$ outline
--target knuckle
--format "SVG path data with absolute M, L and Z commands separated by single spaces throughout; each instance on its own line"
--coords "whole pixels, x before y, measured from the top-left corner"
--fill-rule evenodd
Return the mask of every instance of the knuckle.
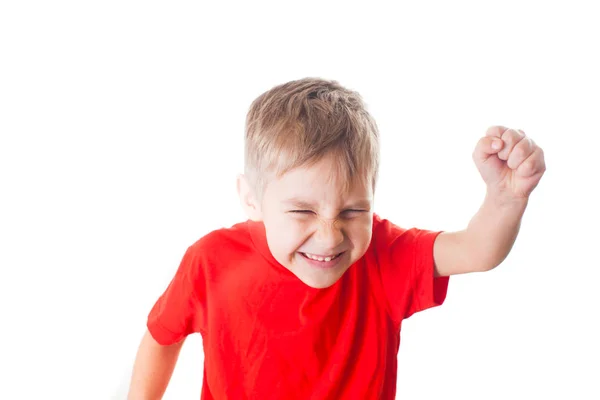
M 513 152 L 514 157 L 521 158 L 525 156 L 525 149 L 522 147 L 518 146 L 514 148 L 512 154 Z
M 533 173 L 535 170 L 535 165 L 536 165 L 534 160 L 527 160 L 524 164 L 524 168 L 525 172 L 529 173 Z
M 501 138 L 509 143 L 513 143 L 515 141 L 516 135 L 515 131 L 512 129 L 507 129 L 509 130 L 505 131 Z
M 490 135 L 491 134 L 496 130 L 500 128 L 499 126 L 493 125 L 491 126 L 489 126 L 486 131 L 486 135 Z

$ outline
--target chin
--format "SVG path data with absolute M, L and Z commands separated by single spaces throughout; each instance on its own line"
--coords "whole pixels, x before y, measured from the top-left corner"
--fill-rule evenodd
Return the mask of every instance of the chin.
M 328 270 L 320 270 L 307 265 L 296 265 L 294 269 L 290 269 L 303 283 L 312 288 L 319 289 L 324 289 L 333 285 L 342 277 L 349 267 L 345 261 L 344 263 Z
M 308 278 L 308 279 L 298 276 L 299 279 L 308 286 L 315 289 L 325 289 L 331 286 L 337 282 L 341 276 L 335 279 L 318 279 Z

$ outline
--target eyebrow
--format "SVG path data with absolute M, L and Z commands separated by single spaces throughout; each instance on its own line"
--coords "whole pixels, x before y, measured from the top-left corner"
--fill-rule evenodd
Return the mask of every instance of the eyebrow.
M 311 203 L 311 202 L 301 198 L 291 198 L 284 201 L 285 204 L 302 208 L 316 208 L 316 204 Z M 370 208 L 370 199 L 361 199 L 350 204 L 342 208 L 361 208 L 366 209 Z

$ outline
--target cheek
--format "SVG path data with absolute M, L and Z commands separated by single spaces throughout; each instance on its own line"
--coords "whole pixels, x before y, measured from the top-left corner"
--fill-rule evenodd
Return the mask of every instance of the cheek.
M 372 224 L 370 220 L 366 221 L 362 221 L 358 220 L 358 221 L 352 223 L 351 227 L 348 231 L 348 235 L 350 240 L 353 244 L 357 250 L 365 252 L 370 243 L 372 234 Z
M 287 254 L 295 253 L 307 239 L 309 230 L 306 223 L 302 223 L 302 221 L 286 220 L 279 224 L 273 237 L 273 240 L 277 245 L 278 252 L 283 255 L 284 253 Z
M 310 230 L 308 224 L 296 221 L 289 224 L 288 229 L 288 237 L 287 242 L 289 247 L 288 248 L 290 252 L 295 252 L 307 241 L 310 236 Z

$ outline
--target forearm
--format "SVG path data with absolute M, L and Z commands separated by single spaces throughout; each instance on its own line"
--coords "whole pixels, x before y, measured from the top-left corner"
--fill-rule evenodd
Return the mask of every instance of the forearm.
M 184 341 L 170 346 L 162 346 L 153 339 L 149 332 L 147 332 L 141 342 L 135 361 L 130 388 L 128 396 L 128 400 L 160 400 L 164 393 L 171 377 L 181 349 Z
M 497 266 L 506 258 L 513 246 L 519 231 L 521 220 L 527 205 L 527 199 L 511 200 L 505 200 L 488 192 L 481 207 L 472 219 L 464 233 L 469 252 L 473 258 L 472 263 L 480 267 L 482 271 L 490 270 Z

